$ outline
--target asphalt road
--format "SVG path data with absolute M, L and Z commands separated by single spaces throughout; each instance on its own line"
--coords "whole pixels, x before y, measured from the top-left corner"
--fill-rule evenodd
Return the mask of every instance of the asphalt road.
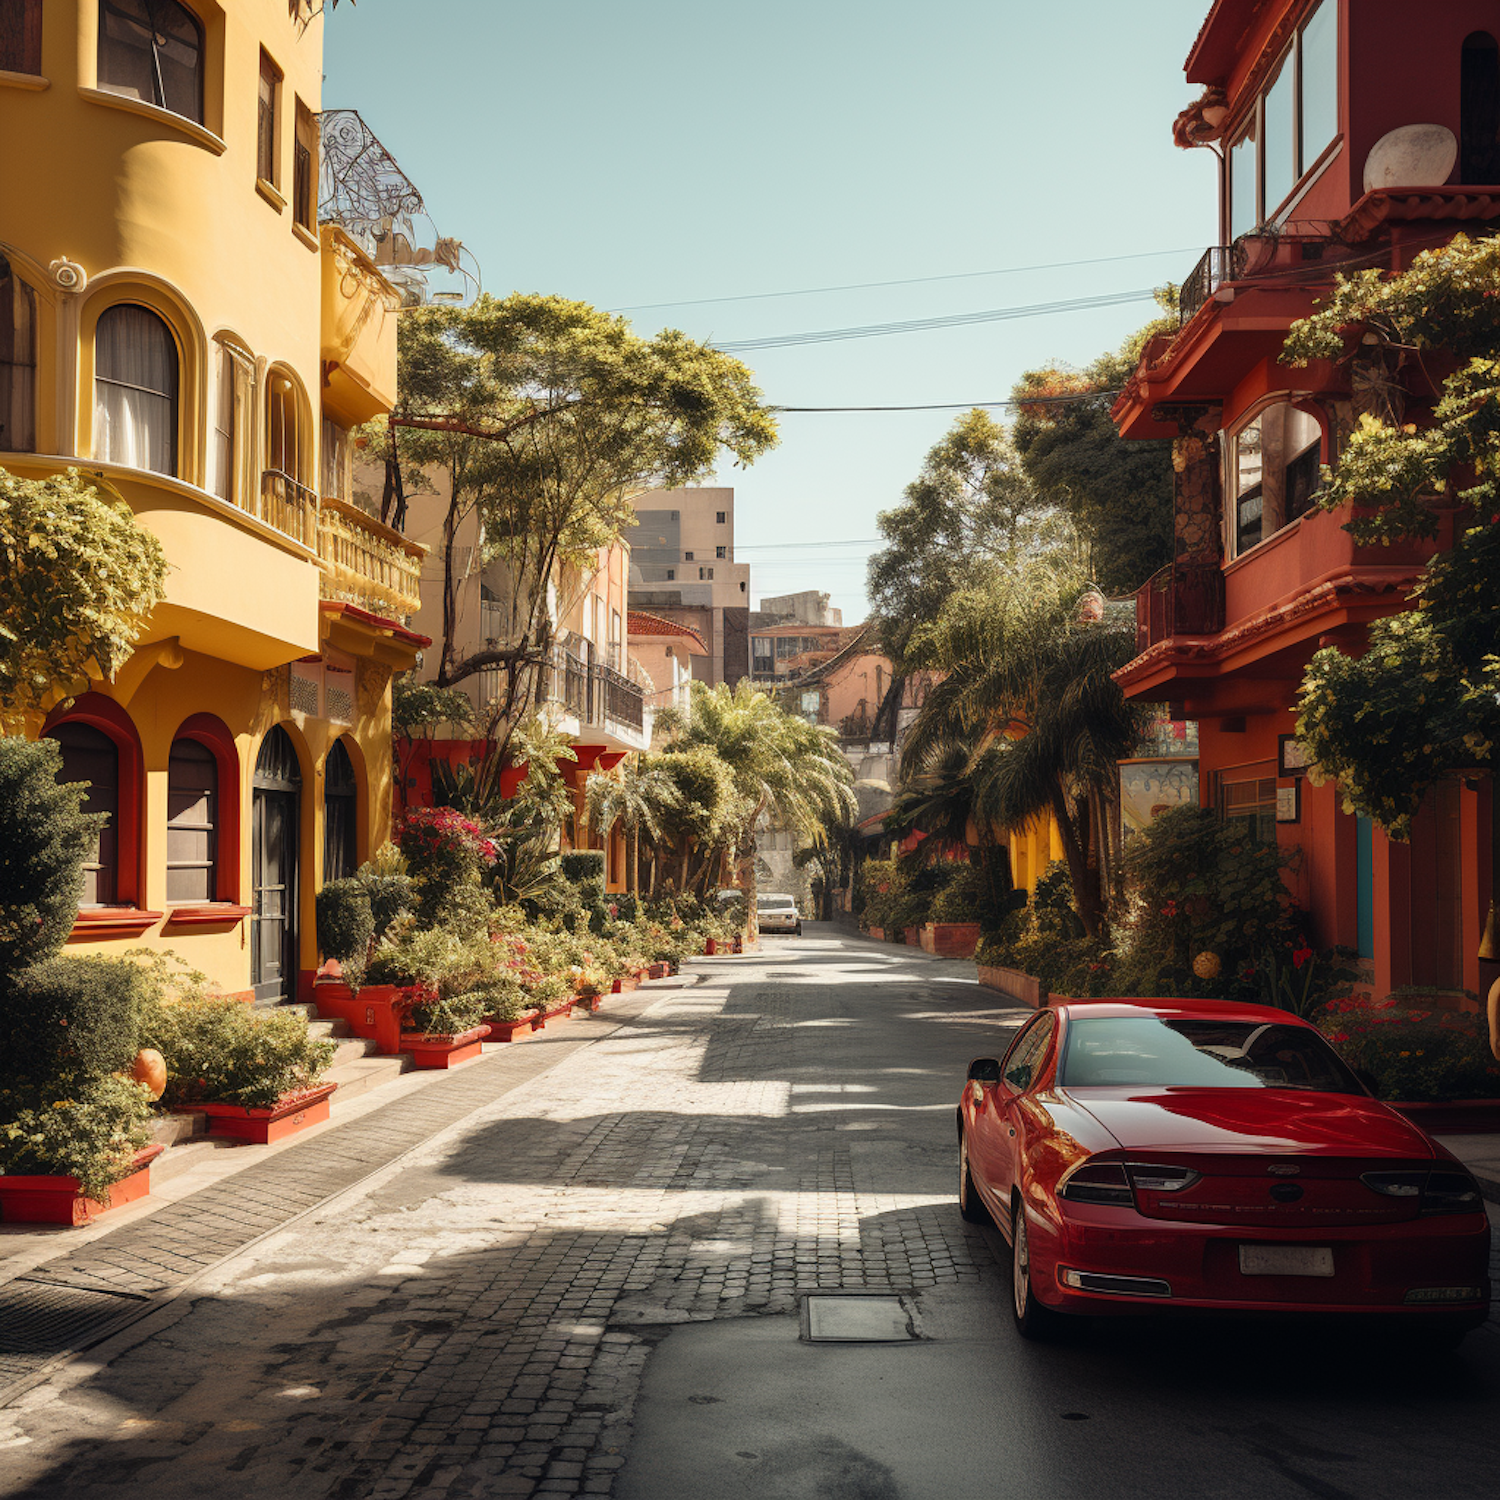
M 538 1040 L 528 1075 L 388 1168 L 198 1278 L 176 1302 L 0 1410 L 0 1495 L 11 1497 L 328 1500 L 610 1494 L 629 1500 L 952 1500 L 1023 1493 L 1029 1497 L 1490 1497 L 1500 1473 L 1500 1335 L 1481 1329 L 1457 1355 L 1421 1364 L 1403 1351 L 1243 1324 L 1089 1327 L 1053 1347 L 1022 1344 L 1010 1326 L 1004 1247 L 959 1220 L 954 1203 L 954 1104 L 969 1057 L 997 1052 L 1025 1014 L 972 982 L 972 968 L 809 926 L 803 939 L 767 939 L 760 954 L 694 964 L 689 987 L 638 997 L 556 1045 Z M 892 1293 L 916 1337 L 896 1343 L 810 1344 L 799 1337 L 803 1293 Z M 515 1068 L 503 1053 L 472 1068 Z

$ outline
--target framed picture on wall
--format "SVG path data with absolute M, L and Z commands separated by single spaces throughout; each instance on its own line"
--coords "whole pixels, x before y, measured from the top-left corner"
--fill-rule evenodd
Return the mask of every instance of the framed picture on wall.
M 1278 736 L 1278 758 L 1277 775 L 1283 778 L 1300 777 L 1305 774 L 1311 762 L 1306 750 L 1294 734 L 1283 734 Z
M 1276 823 L 1281 824 L 1285 823 L 1292 824 L 1300 823 L 1300 800 L 1301 784 L 1300 780 L 1295 780 L 1286 786 L 1278 786 L 1276 790 Z

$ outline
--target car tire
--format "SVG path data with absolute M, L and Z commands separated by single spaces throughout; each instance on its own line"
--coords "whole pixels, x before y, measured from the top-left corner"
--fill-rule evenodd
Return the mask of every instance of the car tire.
M 960 1215 L 966 1222 L 978 1225 L 992 1225 L 994 1220 L 984 1205 L 975 1188 L 969 1163 L 965 1136 L 961 1131 L 959 1137 L 959 1195 L 958 1199 Z
M 1059 1329 L 1060 1315 L 1045 1307 L 1036 1297 L 1031 1271 L 1029 1248 L 1029 1232 L 1023 1207 L 1018 1194 L 1012 1201 L 1012 1310 L 1017 1330 L 1023 1338 L 1034 1341 L 1045 1341 L 1055 1336 Z

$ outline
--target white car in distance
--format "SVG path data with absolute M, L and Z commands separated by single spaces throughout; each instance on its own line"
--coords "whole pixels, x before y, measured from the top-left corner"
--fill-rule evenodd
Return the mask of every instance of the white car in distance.
M 783 933 L 800 936 L 802 931 L 801 919 L 794 899 L 790 894 L 778 893 L 764 893 L 757 896 L 757 919 L 759 930 L 763 933 Z

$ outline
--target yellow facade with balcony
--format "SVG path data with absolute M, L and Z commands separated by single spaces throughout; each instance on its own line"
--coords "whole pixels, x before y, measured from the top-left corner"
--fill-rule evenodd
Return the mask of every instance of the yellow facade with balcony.
M 417 610 L 422 548 L 353 503 L 349 431 L 394 403 L 398 296 L 352 239 L 318 217 L 322 18 L 279 0 L 8 0 L 0 35 L 0 423 L 0 466 L 30 477 L 77 468 L 121 495 L 167 553 L 167 594 L 126 666 L 48 719 L 70 777 L 91 781 L 91 801 L 112 816 L 90 868 L 73 940 L 80 951 L 117 952 L 133 943 L 174 950 L 228 991 L 275 1002 L 305 992 L 317 967 L 313 896 L 326 879 L 349 872 L 388 836 L 391 815 L 390 682 L 425 642 L 404 623 Z

